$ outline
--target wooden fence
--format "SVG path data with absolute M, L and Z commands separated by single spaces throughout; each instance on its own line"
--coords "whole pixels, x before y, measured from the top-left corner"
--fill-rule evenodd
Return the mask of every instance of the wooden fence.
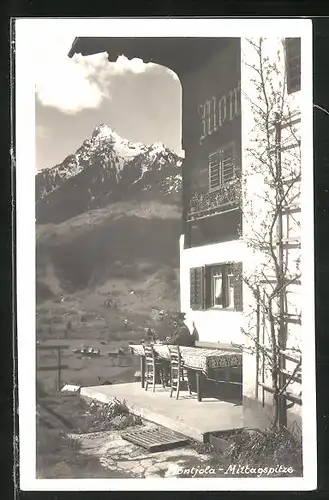
M 62 351 L 70 347 L 67 345 L 37 345 L 37 351 L 57 351 L 57 364 L 48 366 L 37 366 L 37 371 L 57 371 L 57 390 L 60 391 L 61 389 L 61 371 L 69 368 L 68 365 L 64 365 L 61 361 L 62 355 Z
M 296 382 L 302 385 L 302 377 L 301 370 L 302 360 L 301 356 L 295 356 L 285 350 L 279 350 L 279 354 L 284 358 L 282 359 L 295 363 L 295 368 L 290 372 L 284 368 L 279 367 L 278 370 L 284 376 L 285 382 L 281 388 L 280 386 L 279 396 L 291 402 L 292 404 L 287 406 L 287 409 L 294 404 L 302 405 L 302 399 L 301 395 L 293 394 L 287 390 L 288 387 L 291 382 Z M 256 395 L 257 393 L 257 386 L 262 387 L 263 391 L 263 406 L 264 404 L 264 391 L 272 393 L 276 391 L 271 387 L 264 383 L 264 377 L 265 361 L 263 356 L 262 365 L 262 381 L 256 380 Z M 261 347 L 270 353 L 272 353 L 271 349 L 264 346 Z

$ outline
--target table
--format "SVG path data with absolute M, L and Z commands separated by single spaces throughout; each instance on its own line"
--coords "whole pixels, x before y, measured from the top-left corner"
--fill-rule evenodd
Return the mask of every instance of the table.
M 212 379 L 211 375 L 215 371 L 222 370 L 226 368 L 236 368 L 242 366 L 242 353 L 238 352 L 227 351 L 222 349 L 211 349 L 196 347 L 190 347 L 180 346 L 181 358 L 185 368 L 192 370 L 196 372 L 196 378 L 198 401 L 202 401 L 201 378 L 202 375 L 209 379 Z M 145 379 L 145 369 L 144 350 L 142 345 L 134 345 L 130 344 L 129 348 L 133 355 L 140 355 L 141 369 L 141 381 L 142 387 L 144 387 Z M 169 349 L 167 345 L 159 344 L 153 344 L 154 350 L 158 358 L 170 361 Z

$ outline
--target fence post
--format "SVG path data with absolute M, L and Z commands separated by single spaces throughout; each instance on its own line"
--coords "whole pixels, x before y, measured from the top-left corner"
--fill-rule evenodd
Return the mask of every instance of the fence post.
M 276 155 L 276 178 L 278 179 L 276 189 L 276 202 L 278 209 L 277 226 L 278 248 L 278 262 L 279 272 L 277 278 L 279 289 L 279 324 L 278 337 L 277 341 L 279 349 L 285 349 L 287 337 L 287 325 L 285 320 L 286 308 L 286 291 L 284 287 L 285 277 L 284 252 L 283 245 L 283 217 L 282 202 L 285 198 L 285 194 L 283 190 L 282 179 L 281 148 L 281 137 L 282 123 L 280 114 L 276 112 L 275 121 L 275 133 Z M 277 400 L 278 410 L 278 422 L 281 429 L 287 427 L 287 403 L 285 398 L 281 396 Z M 285 378 L 281 371 L 286 367 L 285 358 L 279 353 L 278 358 L 279 378 L 279 391 L 285 386 Z
M 57 350 L 58 371 L 57 378 L 57 390 L 60 391 L 61 389 L 61 350 L 59 347 Z
M 255 399 L 258 400 L 259 394 L 259 365 L 260 349 L 259 350 L 260 337 L 260 291 L 258 287 L 257 292 L 257 299 L 256 320 L 256 342 L 257 340 L 256 349 L 256 373 L 255 394 Z

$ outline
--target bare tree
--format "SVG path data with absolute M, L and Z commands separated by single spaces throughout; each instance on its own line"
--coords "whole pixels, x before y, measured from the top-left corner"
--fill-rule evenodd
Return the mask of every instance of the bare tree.
M 249 340 L 248 345 L 242 347 L 257 356 L 257 366 L 267 374 L 261 384 L 263 389 L 273 394 L 274 417 L 273 425 L 281 428 L 287 426 L 287 389 L 291 383 L 299 380 L 301 358 L 297 357 L 294 371 L 287 373 L 285 353 L 289 332 L 288 323 L 293 315 L 289 313 L 290 287 L 300 283 L 300 243 L 297 236 L 292 242 L 290 227 L 293 219 L 295 228 L 300 226 L 300 222 L 296 216 L 300 210 L 299 205 L 301 170 L 301 155 L 296 116 L 291 112 L 287 98 L 283 54 L 282 46 L 272 58 L 265 50 L 266 40 L 261 38 L 257 40 L 248 40 L 252 63 L 246 63 L 251 76 L 250 83 L 251 93 L 245 91 L 242 95 L 249 103 L 252 115 L 253 128 L 249 138 L 248 157 L 241 181 L 241 191 L 243 215 L 243 238 L 254 257 L 254 265 L 243 271 L 242 279 L 246 284 L 252 298 L 245 325 L 242 330 Z M 296 313 L 293 321 L 301 321 L 300 314 Z

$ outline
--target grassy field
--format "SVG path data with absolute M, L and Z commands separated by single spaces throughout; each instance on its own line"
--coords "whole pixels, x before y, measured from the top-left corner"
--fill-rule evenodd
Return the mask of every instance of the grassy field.
M 127 350 L 128 342 L 123 340 L 121 341 L 113 341 L 107 344 L 101 344 L 101 341 L 96 339 L 53 339 L 42 342 L 42 345 L 58 345 L 65 344 L 70 347 L 62 352 L 62 363 L 68 365 L 68 369 L 61 371 L 62 386 L 65 384 L 74 384 L 82 386 L 100 385 L 108 381 L 112 383 L 116 383 L 129 382 L 133 381 L 135 371 L 139 369 L 139 359 L 128 353 L 122 357 L 112 358 L 108 356 L 108 350 L 115 348 L 122 348 Z M 54 390 L 56 386 L 57 369 L 53 371 L 41 371 L 37 372 L 37 378 L 46 390 Z M 56 351 L 39 351 L 37 354 L 37 367 L 56 365 L 57 359 L 57 355 Z M 100 349 L 100 356 L 89 358 L 73 353 L 73 350 L 80 348 L 83 344 L 91 346 Z
M 155 330 L 159 338 L 163 339 L 172 333 L 169 318 L 170 312 L 174 310 L 172 301 L 165 310 L 169 314 L 165 319 L 159 320 L 159 312 L 162 308 L 157 305 L 155 294 L 151 294 L 153 281 L 137 285 L 129 289 L 129 283 L 123 280 L 115 282 L 109 282 L 96 290 L 91 290 L 69 295 L 60 295 L 55 299 L 51 299 L 38 304 L 36 322 L 37 327 L 36 340 L 42 344 L 54 345 L 65 344 L 69 346 L 62 355 L 62 363 L 68 365 L 68 369 L 62 372 L 62 382 L 80 385 L 99 385 L 107 381 L 114 383 L 129 382 L 133 380 L 133 376 L 139 365 L 139 360 L 128 353 L 128 346 L 130 342 L 139 342 L 145 335 L 144 329 L 149 327 Z M 38 351 L 37 360 L 37 366 L 50 366 L 56 363 L 56 352 Z M 73 353 L 73 349 L 80 349 L 83 345 L 100 349 L 100 356 L 95 358 L 85 358 Z M 44 371 L 37 374 L 38 379 L 50 389 L 54 388 L 56 381 L 56 371 Z M 108 351 L 122 347 L 127 354 L 121 358 L 113 359 L 108 356 Z M 159 281 L 155 280 L 154 286 L 159 294 Z

